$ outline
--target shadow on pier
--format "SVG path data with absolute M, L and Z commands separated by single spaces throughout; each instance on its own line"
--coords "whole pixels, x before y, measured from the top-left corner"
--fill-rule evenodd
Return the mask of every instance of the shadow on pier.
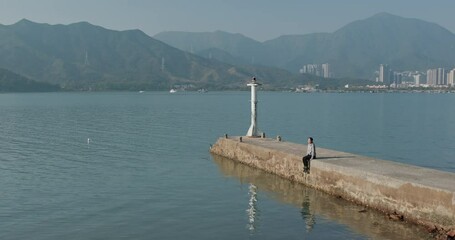
M 342 199 L 327 194 L 290 181 L 282 178 L 231 160 L 217 155 L 212 154 L 213 160 L 218 166 L 223 175 L 237 179 L 244 184 L 253 184 L 257 187 L 258 191 L 267 193 L 271 198 L 283 203 L 294 205 L 300 213 L 308 232 L 317 224 L 316 216 L 331 220 L 338 223 L 346 226 L 358 233 L 373 239 L 429 239 L 430 235 L 421 227 L 403 222 L 390 220 L 386 215 Z

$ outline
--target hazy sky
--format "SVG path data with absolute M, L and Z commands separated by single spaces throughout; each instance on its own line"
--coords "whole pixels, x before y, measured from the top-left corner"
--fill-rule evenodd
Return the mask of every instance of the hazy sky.
M 23 18 L 38 22 L 55 24 L 60 23 L 66 24 L 83 21 L 115 30 L 140 29 L 152 36 L 160 31 L 207 31 L 222 30 L 235 33 L 240 33 L 261 41 L 271 39 L 284 34 L 300 34 L 318 32 L 331 32 L 354 20 L 363 19 L 380 12 L 387 12 L 405 17 L 419 18 L 428 21 L 437 23 L 455 33 L 455 0 L 280 0 L 131 0 L 0 0 L 0 24 L 9 25 Z

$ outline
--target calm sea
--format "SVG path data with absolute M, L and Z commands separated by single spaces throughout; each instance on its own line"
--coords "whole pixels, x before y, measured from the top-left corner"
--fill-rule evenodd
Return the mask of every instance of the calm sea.
M 389 220 L 381 214 L 287 181 L 275 176 L 209 154 L 208 148 L 220 135 L 244 135 L 249 127 L 249 92 L 175 93 L 146 92 L 140 93 L 70 93 L 0 94 L 0 239 L 260 239 L 425 239 L 430 236 L 421 228 Z M 259 127 L 269 136 L 281 135 L 284 140 L 305 143 L 307 136 L 313 136 L 318 146 L 447 171 L 455 172 L 455 94 L 327 94 L 323 93 L 309 94 L 259 92 Z

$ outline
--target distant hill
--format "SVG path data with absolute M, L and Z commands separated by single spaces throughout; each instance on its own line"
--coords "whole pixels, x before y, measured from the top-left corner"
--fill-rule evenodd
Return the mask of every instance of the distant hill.
M 241 64 L 254 65 L 260 65 L 276 67 L 281 67 L 278 65 L 268 64 L 267 60 L 269 56 L 268 52 L 261 42 L 252 39 L 241 34 L 228 33 L 223 31 L 207 32 L 187 32 L 170 31 L 158 33 L 153 37 L 155 38 L 184 51 L 192 52 L 202 57 L 216 59 L 222 62 L 237 65 Z
M 243 87 L 252 76 L 256 76 L 269 87 L 287 85 L 295 75 L 283 70 L 269 67 L 250 67 L 236 66 L 211 59 L 204 58 L 175 48 L 153 38 L 138 30 L 118 31 L 110 30 L 84 22 L 67 25 L 53 25 L 36 23 L 25 19 L 11 25 L 0 25 L 0 66 L 41 82 L 46 82 L 60 85 L 66 89 L 119 90 L 167 90 L 176 85 L 186 85 L 196 88 L 229 89 Z
M 196 53 L 207 52 L 209 49 L 217 55 L 213 58 L 222 57 L 226 57 L 215 51 L 220 51 L 228 54 L 238 59 L 243 63 L 254 64 L 254 56 L 259 57 L 264 51 L 261 43 L 257 41 L 240 34 L 235 34 L 222 31 L 208 32 L 194 32 L 196 33 L 186 32 L 171 31 L 167 32 L 161 32 L 154 36 L 155 38 L 184 51 Z
M 49 92 L 61 90 L 59 86 L 47 83 L 42 83 L 34 81 L 5 69 L 0 69 L 0 92 Z
M 453 67 L 455 63 L 455 34 L 436 24 L 416 19 L 405 18 L 386 13 L 380 13 L 369 18 L 353 22 L 332 33 L 320 33 L 300 35 L 286 35 L 261 43 L 239 34 L 230 34 L 222 32 L 204 33 L 191 33 L 169 32 L 158 34 L 154 37 L 183 50 L 189 50 L 189 45 L 198 47 L 198 51 L 216 48 L 231 55 L 233 59 L 238 58 L 243 60 L 254 59 L 254 64 L 278 67 L 297 73 L 302 65 L 314 63 L 330 63 L 336 77 L 365 78 L 371 78 L 381 63 L 388 64 L 396 70 L 423 70 L 434 67 Z
M 215 59 L 221 62 L 226 63 L 233 65 L 252 65 L 249 61 L 244 58 L 238 56 L 234 56 L 228 52 L 225 51 L 218 48 L 208 48 L 210 49 L 206 49 L 195 52 L 196 55 L 209 59 Z

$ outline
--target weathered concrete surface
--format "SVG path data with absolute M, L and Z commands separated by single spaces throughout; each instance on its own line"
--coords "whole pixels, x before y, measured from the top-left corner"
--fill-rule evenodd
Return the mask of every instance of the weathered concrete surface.
M 391 214 L 395 213 L 403 216 L 405 220 L 414 222 L 428 226 L 436 226 L 440 228 L 449 229 L 455 227 L 455 174 L 441 171 L 370 158 L 353 154 L 325 149 L 317 148 L 318 158 L 311 163 L 311 174 L 303 174 L 303 168 L 301 159 L 306 150 L 306 145 L 277 141 L 272 139 L 250 138 L 243 137 L 243 141 L 239 142 L 239 136 L 227 139 L 221 138 L 211 147 L 211 152 L 243 163 L 326 192 Z
M 400 240 L 406 239 L 421 240 L 428 239 L 434 235 L 428 233 L 424 227 L 399 221 L 391 221 L 381 213 L 333 196 L 298 183 L 292 182 L 274 174 L 268 173 L 258 169 L 218 155 L 213 154 L 213 159 L 220 171 L 226 176 L 232 177 L 245 184 L 254 184 L 259 191 L 276 200 L 285 204 L 290 204 L 295 206 L 297 211 L 301 214 L 303 223 L 306 225 L 307 231 L 311 231 L 322 219 L 329 219 L 340 224 L 348 226 L 352 230 L 367 237 L 369 239 L 377 239 Z M 257 200 L 261 202 L 261 197 Z M 267 218 L 264 214 L 262 217 Z

